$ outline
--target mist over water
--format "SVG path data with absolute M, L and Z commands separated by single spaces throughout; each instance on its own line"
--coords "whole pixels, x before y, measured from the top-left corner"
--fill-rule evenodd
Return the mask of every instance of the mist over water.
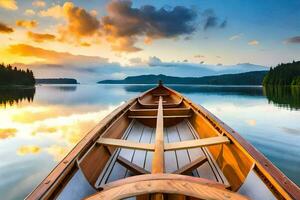
M 8 200 L 23 199 L 75 145 L 92 127 L 114 109 L 131 98 L 154 86 L 152 85 L 41 85 L 34 88 L 0 88 L 0 155 L 1 159 L 0 166 L 0 196 Z M 238 132 L 266 156 L 292 180 L 300 186 L 300 109 L 300 88 L 276 88 L 219 86 L 201 86 L 171 85 L 170 87 L 180 92 L 194 102 L 203 106 Z

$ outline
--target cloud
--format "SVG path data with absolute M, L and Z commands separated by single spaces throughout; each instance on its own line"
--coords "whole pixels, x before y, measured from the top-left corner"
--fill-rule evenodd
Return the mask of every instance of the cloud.
M 63 6 L 57 5 L 52 7 L 47 10 L 40 11 L 40 15 L 46 17 L 62 18 L 65 19 L 66 23 L 65 25 L 61 25 L 58 27 L 58 31 L 60 34 L 59 41 L 66 42 L 74 42 L 80 45 L 82 37 L 90 37 L 99 35 L 100 27 L 100 21 L 96 17 L 94 11 L 91 13 L 82 8 L 76 6 L 70 2 L 66 2 Z
M 37 27 L 38 23 L 36 20 L 17 20 L 16 23 L 17 26 L 26 28 L 30 29 L 28 28 L 33 28 Z
M 16 0 L 0 0 L 0 7 L 4 8 L 8 10 L 17 10 L 18 8 Z
M 132 52 L 141 50 L 141 48 L 134 46 L 138 37 L 144 37 L 148 44 L 150 42 L 154 39 L 167 38 L 173 38 L 181 35 L 190 34 L 195 31 L 195 24 L 193 23 L 197 16 L 197 13 L 192 9 L 181 6 L 177 6 L 172 9 L 167 9 L 163 8 L 157 9 L 153 6 L 149 5 L 145 5 L 139 8 L 132 8 L 132 1 L 113 1 L 107 5 L 107 16 L 102 17 L 101 21 L 103 26 L 102 29 L 107 37 L 107 41 L 109 41 L 115 51 L 125 51 Z
M 219 22 L 220 20 L 216 15 L 214 11 L 215 10 L 210 9 L 206 9 L 202 14 L 203 19 L 204 23 L 203 29 L 206 30 L 213 28 L 219 27 L 220 28 L 225 28 L 227 25 L 227 20 L 223 20 L 221 23 Z
M 18 155 L 23 156 L 29 154 L 36 154 L 40 153 L 41 149 L 39 146 L 33 145 L 23 145 L 25 146 L 20 146 L 22 147 L 18 148 L 17 153 Z
M 7 52 L 8 50 L 8 53 L 24 57 L 33 57 L 38 58 L 43 60 L 42 64 L 43 63 L 52 64 L 56 64 L 77 65 L 100 64 L 107 63 L 108 59 L 100 57 L 94 56 L 75 55 L 65 52 L 59 52 L 51 50 L 48 50 L 28 45 L 24 44 L 15 44 L 17 45 L 12 45 L 8 47 Z
M 45 7 L 46 5 L 47 4 L 43 1 L 41 0 L 37 0 L 33 2 L 32 1 L 32 5 L 36 7 Z
M 13 128 L 10 128 L 6 129 L 0 129 L 0 139 L 12 138 L 13 137 L 16 135 L 17 130 Z
M 29 31 L 27 34 L 28 38 L 32 39 L 34 41 L 39 43 L 47 41 L 51 41 L 55 40 L 56 36 L 55 38 L 55 35 L 49 34 L 44 34 L 36 33 Z
M 254 46 L 259 45 L 259 41 L 255 40 L 252 40 L 248 42 L 248 45 Z
M 31 9 L 26 9 L 24 13 L 24 14 L 28 16 L 32 16 L 35 15 L 35 11 Z
M 230 40 L 231 40 L 231 41 L 240 39 L 242 36 L 242 34 L 237 34 L 232 36 L 228 39 Z
M 286 40 L 285 42 L 291 44 L 300 44 L 300 36 L 294 36 L 296 37 L 291 37 Z
M 4 24 L 0 22 L 0 33 L 12 33 L 14 30 L 10 27 L 5 24 Z
M 149 57 L 148 64 L 150 66 L 161 66 L 163 63 L 160 58 L 159 58 L 155 56 L 151 57 Z
M 63 7 L 59 5 L 55 5 L 51 7 L 46 10 L 41 10 L 39 13 L 40 16 L 45 17 L 51 17 L 55 18 L 59 19 L 57 18 L 62 18 L 64 15 Z

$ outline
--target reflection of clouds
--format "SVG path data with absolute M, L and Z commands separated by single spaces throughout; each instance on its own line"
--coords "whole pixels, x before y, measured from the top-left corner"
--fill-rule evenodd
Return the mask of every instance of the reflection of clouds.
M 250 126 L 256 126 L 256 120 L 252 119 L 248 119 L 250 120 L 246 120 L 246 123 Z
M 52 157 L 53 155 L 53 159 L 57 162 L 58 162 L 63 159 L 65 155 L 69 152 L 70 148 L 63 146 L 55 145 L 53 145 L 45 149 Z
M 27 145 L 20 146 L 16 153 L 19 155 L 37 154 L 43 151 L 53 156 L 55 161 L 58 161 L 64 157 L 86 134 L 93 127 L 103 118 L 116 108 L 116 106 L 110 106 L 82 105 L 74 107 L 70 106 L 54 105 L 45 105 L 37 104 L 35 105 L 27 105 L 23 107 L 12 106 L 0 110 L 0 122 L 1 120 L 0 138 L 15 137 L 15 139 L 24 141 L 28 143 L 28 141 L 36 143 L 37 141 L 39 146 Z M 14 130 L 10 128 L 14 126 Z
M 0 129 L 0 139 L 12 138 L 13 137 L 16 135 L 17 130 L 13 128 L 8 128 L 4 129 Z
M 39 146 L 33 145 L 26 145 L 19 147 L 19 149 L 17 150 L 17 154 L 21 156 L 29 154 L 36 154 L 40 153 L 41 149 Z

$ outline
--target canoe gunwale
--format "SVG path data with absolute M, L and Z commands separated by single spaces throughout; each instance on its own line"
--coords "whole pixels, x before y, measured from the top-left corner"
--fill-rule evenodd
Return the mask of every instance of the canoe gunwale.
M 106 131 L 111 127 L 118 118 L 122 116 L 127 117 L 126 114 L 132 110 L 135 105 L 139 104 L 143 106 L 141 99 L 147 95 L 151 95 L 151 92 L 160 87 L 167 89 L 170 95 L 177 96 L 180 100 L 179 104 L 173 103 L 172 104 L 177 106 L 184 105 L 188 107 L 194 114 L 203 117 L 206 122 L 211 125 L 217 135 L 222 136 L 227 136 L 230 141 L 229 145 L 233 145 L 247 157 L 252 163 L 253 169 L 261 179 L 270 189 L 277 198 L 292 199 L 300 199 L 300 188 L 288 178 L 261 153 L 238 133 L 202 106 L 194 103 L 183 95 L 172 89 L 162 85 L 158 86 L 150 89 L 138 96 L 128 101 L 117 108 L 103 119 L 93 128 L 86 134 L 84 138 L 77 143 L 74 147 L 56 166 L 49 174 L 26 198 L 30 200 L 37 199 L 43 199 L 55 196 L 58 190 L 59 186 L 65 187 L 69 176 L 71 177 L 75 170 L 81 170 L 79 164 L 84 157 L 93 146 L 97 145 L 97 141 L 100 137 L 105 136 Z M 158 104 L 154 104 L 144 103 L 145 108 L 151 108 L 147 110 L 158 110 Z M 170 108 L 168 104 L 163 104 L 163 108 Z
M 260 175 L 262 179 L 276 196 L 280 198 L 291 199 L 300 199 L 300 188 L 286 176 L 270 161 L 251 144 L 243 138 L 240 134 L 225 123 L 209 111 L 202 106 L 194 104 L 191 100 L 174 90 L 168 87 L 163 86 L 171 91 L 176 94 L 181 96 L 183 99 L 190 107 L 194 112 L 198 113 L 207 119 L 210 124 L 218 131 L 220 135 L 226 135 L 230 140 L 233 143 L 251 159 L 254 164 L 254 170 Z
M 74 168 L 78 168 L 76 159 L 81 160 L 81 157 L 84 156 L 87 151 L 93 146 L 95 142 L 105 131 L 109 126 L 109 125 L 113 123 L 116 118 L 124 113 L 131 108 L 132 105 L 136 103 L 139 98 L 156 89 L 159 86 L 156 86 L 133 98 L 118 107 L 105 117 L 84 136 L 72 149 L 51 171 L 36 187 L 32 192 L 27 195 L 26 200 L 30 200 L 43 199 L 51 196 L 58 186 L 62 180 L 72 173 Z

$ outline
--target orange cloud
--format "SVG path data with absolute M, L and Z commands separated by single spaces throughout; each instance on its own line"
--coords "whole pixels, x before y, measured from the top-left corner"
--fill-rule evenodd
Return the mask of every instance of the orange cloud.
M 94 56 L 75 55 L 65 52 L 59 52 L 51 50 L 48 50 L 28 45 L 24 44 L 15 44 L 17 45 L 12 45 L 7 48 L 6 51 L 11 54 L 26 57 L 33 57 L 42 59 L 49 64 L 75 64 L 73 63 L 79 64 L 100 63 L 104 63 L 108 62 L 108 59 L 100 57 Z
M 30 16 L 35 15 L 35 11 L 31 9 L 26 9 L 24 13 L 25 15 Z
M 12 33 L 14 30 L 10 27 L 5 24 L 4 24 L 0 22 L 0 33 Z
M 41 10 L 39 13 L 40 16 L 45 17 L 51 17 L 55 18 L 59 19 L 57 18 L 62 18 L 64 16 L 63 7 L 59 5 L 54 5 L 56 6 L 51 7 L 46 10 Z
M 248 45 L 254 46 L 259 45 L 259 41 L 255 40 L 252 40 L 248 42 Z
M 40 153 L 41 149 L 39 146 L 31 145 L 23 145 L 25 146 L 21 146 L 17 151 L 17 154 L 21 156 L 29 154 L 36 154 Z
M 46 5 L 46 3 L 45 2 L 41 0 L 37 0 L 37 1 L 32 2 L 32 5 L 38 7 L 45 7 Z
M 0 129 L 0 139 L 4 139 L 14 137 L 17 131 L 17 130 L 13 128 L 8 128 L 10 129 Z
M 10 10 L 17 10 L 18 8 L 16 0 L 0 0 L 0 7 Z
M 37 26 L 38 24 L 38 22 L 34 20 L 17 20 L 16 23 L 17 26 L 27 28 L 33 28 Z
M 55 35 L 49 34 L 44 34 L 36 33 L 29 31 L 27 34 L 28 37 L 34 41 L 39 43 L 47 41 L 51 41 L 55 40 Z
M 67 21 L 67 25 L 66 29 L 61 29 L 62 32 L 66 32 L 67 36 L 72 35 L 76 37 L 77 38 L 96 35 L 95 34 L 99 31 L 100 25 L 100 23 L 96 17 L 82 8 L 77 7 L 72 3 L 68 2 L 63 5 L 63 9 L 65 18 Z
M 62 6 L 56 5 L 45 10 L 40 11 L 40 16 L 58 18 L 56 19 L 62 18 L 66 21 L 66 25 L 62 25 L 58 26 L 58 31 L 60 34 L 59 41 L 64 42 L 73 42 L 77 44 L 81 45 L 81 39 L 84 37 L 89 37 L 96 36 L 96 37 L 100 35 L 100 21 L 96 18 L 97 12 L 93 9 L 90 13 L 83 8 L 77 7 L 71 2 L 67 2 Z

